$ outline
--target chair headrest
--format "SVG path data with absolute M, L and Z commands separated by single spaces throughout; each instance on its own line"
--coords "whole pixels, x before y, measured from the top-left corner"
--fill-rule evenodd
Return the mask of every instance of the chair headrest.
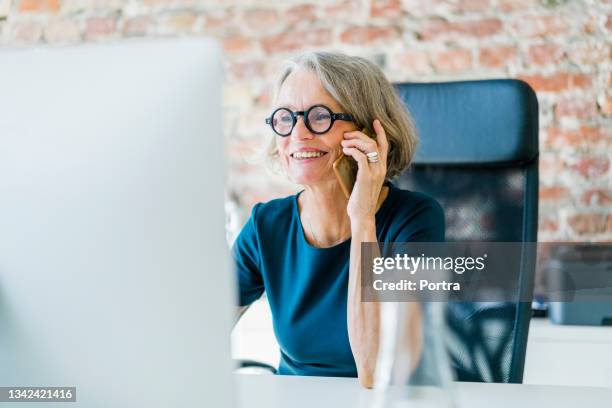
M 530 162 L 538 156 L 538 103 L 535 93 L 529 85 L 523 81 L 511 79 L 431 83 L 404 83 L 395 85 L 400 96 L 414 117 L 418 131 L 420 141 L 413 163 L 417 165 L 422 164 L 481 166 L 486 165 L 498 166 Z

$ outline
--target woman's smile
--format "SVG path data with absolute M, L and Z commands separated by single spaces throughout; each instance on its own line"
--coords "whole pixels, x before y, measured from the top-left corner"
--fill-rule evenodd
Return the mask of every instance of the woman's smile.
M 303 164 L 314 162 L 321 158 L 327 154 L 327 152 L 319 149 L 313 148 L 302 148 L 296 150 L 290 154 L 291 159 L 296 162 Z

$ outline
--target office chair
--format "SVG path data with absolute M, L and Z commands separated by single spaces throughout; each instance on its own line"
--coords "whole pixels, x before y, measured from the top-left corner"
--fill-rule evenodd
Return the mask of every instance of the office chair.
M 420 142 L 412 166 L 395 181 L 398 187 L 425 193 L 436 199 L 445 210 L 447 241 L 537 242 L 538 196 L 538 104 L 535 93 L 526 83 L 516 80 L 485 80 L 441 83 L 403 83 L 395 86 L 416 121 Z M 536 257 L 526 251 L 517 274 L 519 291 L 514 301 L 491 303 L 449 302 L 447 306 L 447 345 L 457 380 L 522 383 L 531 308 L 531 303 L 519 301 L 532 298 Z

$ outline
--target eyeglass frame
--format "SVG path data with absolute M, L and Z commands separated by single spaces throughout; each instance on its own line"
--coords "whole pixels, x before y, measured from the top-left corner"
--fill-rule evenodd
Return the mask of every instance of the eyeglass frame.
M 269 117 L 265 119 L 265 123 L 269 125 L 276 134 L 282 137 L 286 137 L 290 136 L 296 125 L 298 116 L 302 116 L 304 119 L 304 123 L 307 129 L 312 133 L 316 135 L 322 135 L 330 131 L 336 120 L 350 121 L 353 122 L 355 121 L 354 117 L 350 114 L 344 113 L 335 113 L 328 107 L 322 104 L 316 104 L 303 111 L 292 111 L 288 108 L 282 107 L 275 109 Z M 311 110 L 318 107 L 326 109 L 330 113 L 331 121 L 329 128 L 321 132 L 314 131 L 311 127 L 308 119 L 308 115 Z M 286 110 L 291 114 L 293 122 L 290 131 L 286 134 L 282 134 L 276 131 L 272 123 L 272 119 L 276 113 L 281 110 Z

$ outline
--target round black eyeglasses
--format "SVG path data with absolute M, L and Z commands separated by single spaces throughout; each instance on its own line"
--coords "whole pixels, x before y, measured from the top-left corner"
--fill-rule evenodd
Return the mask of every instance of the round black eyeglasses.
M 305 125 L 308 130 L 314 134 L 319 135 L 323 134 L 329 131 L 336 120 L 354 121 L 352 115 L 344 113 L 334 113 L 326 105 L 315 105 L 304 111 L 292 111 L 287 108 L 279 108 L 273 111 L 270 117 L 265 119 L 266 124 L 270 125 L 275 133 L 282 137 L 286 137 L 290 135 L 297 122 L 298 116 L 303 116 Z

